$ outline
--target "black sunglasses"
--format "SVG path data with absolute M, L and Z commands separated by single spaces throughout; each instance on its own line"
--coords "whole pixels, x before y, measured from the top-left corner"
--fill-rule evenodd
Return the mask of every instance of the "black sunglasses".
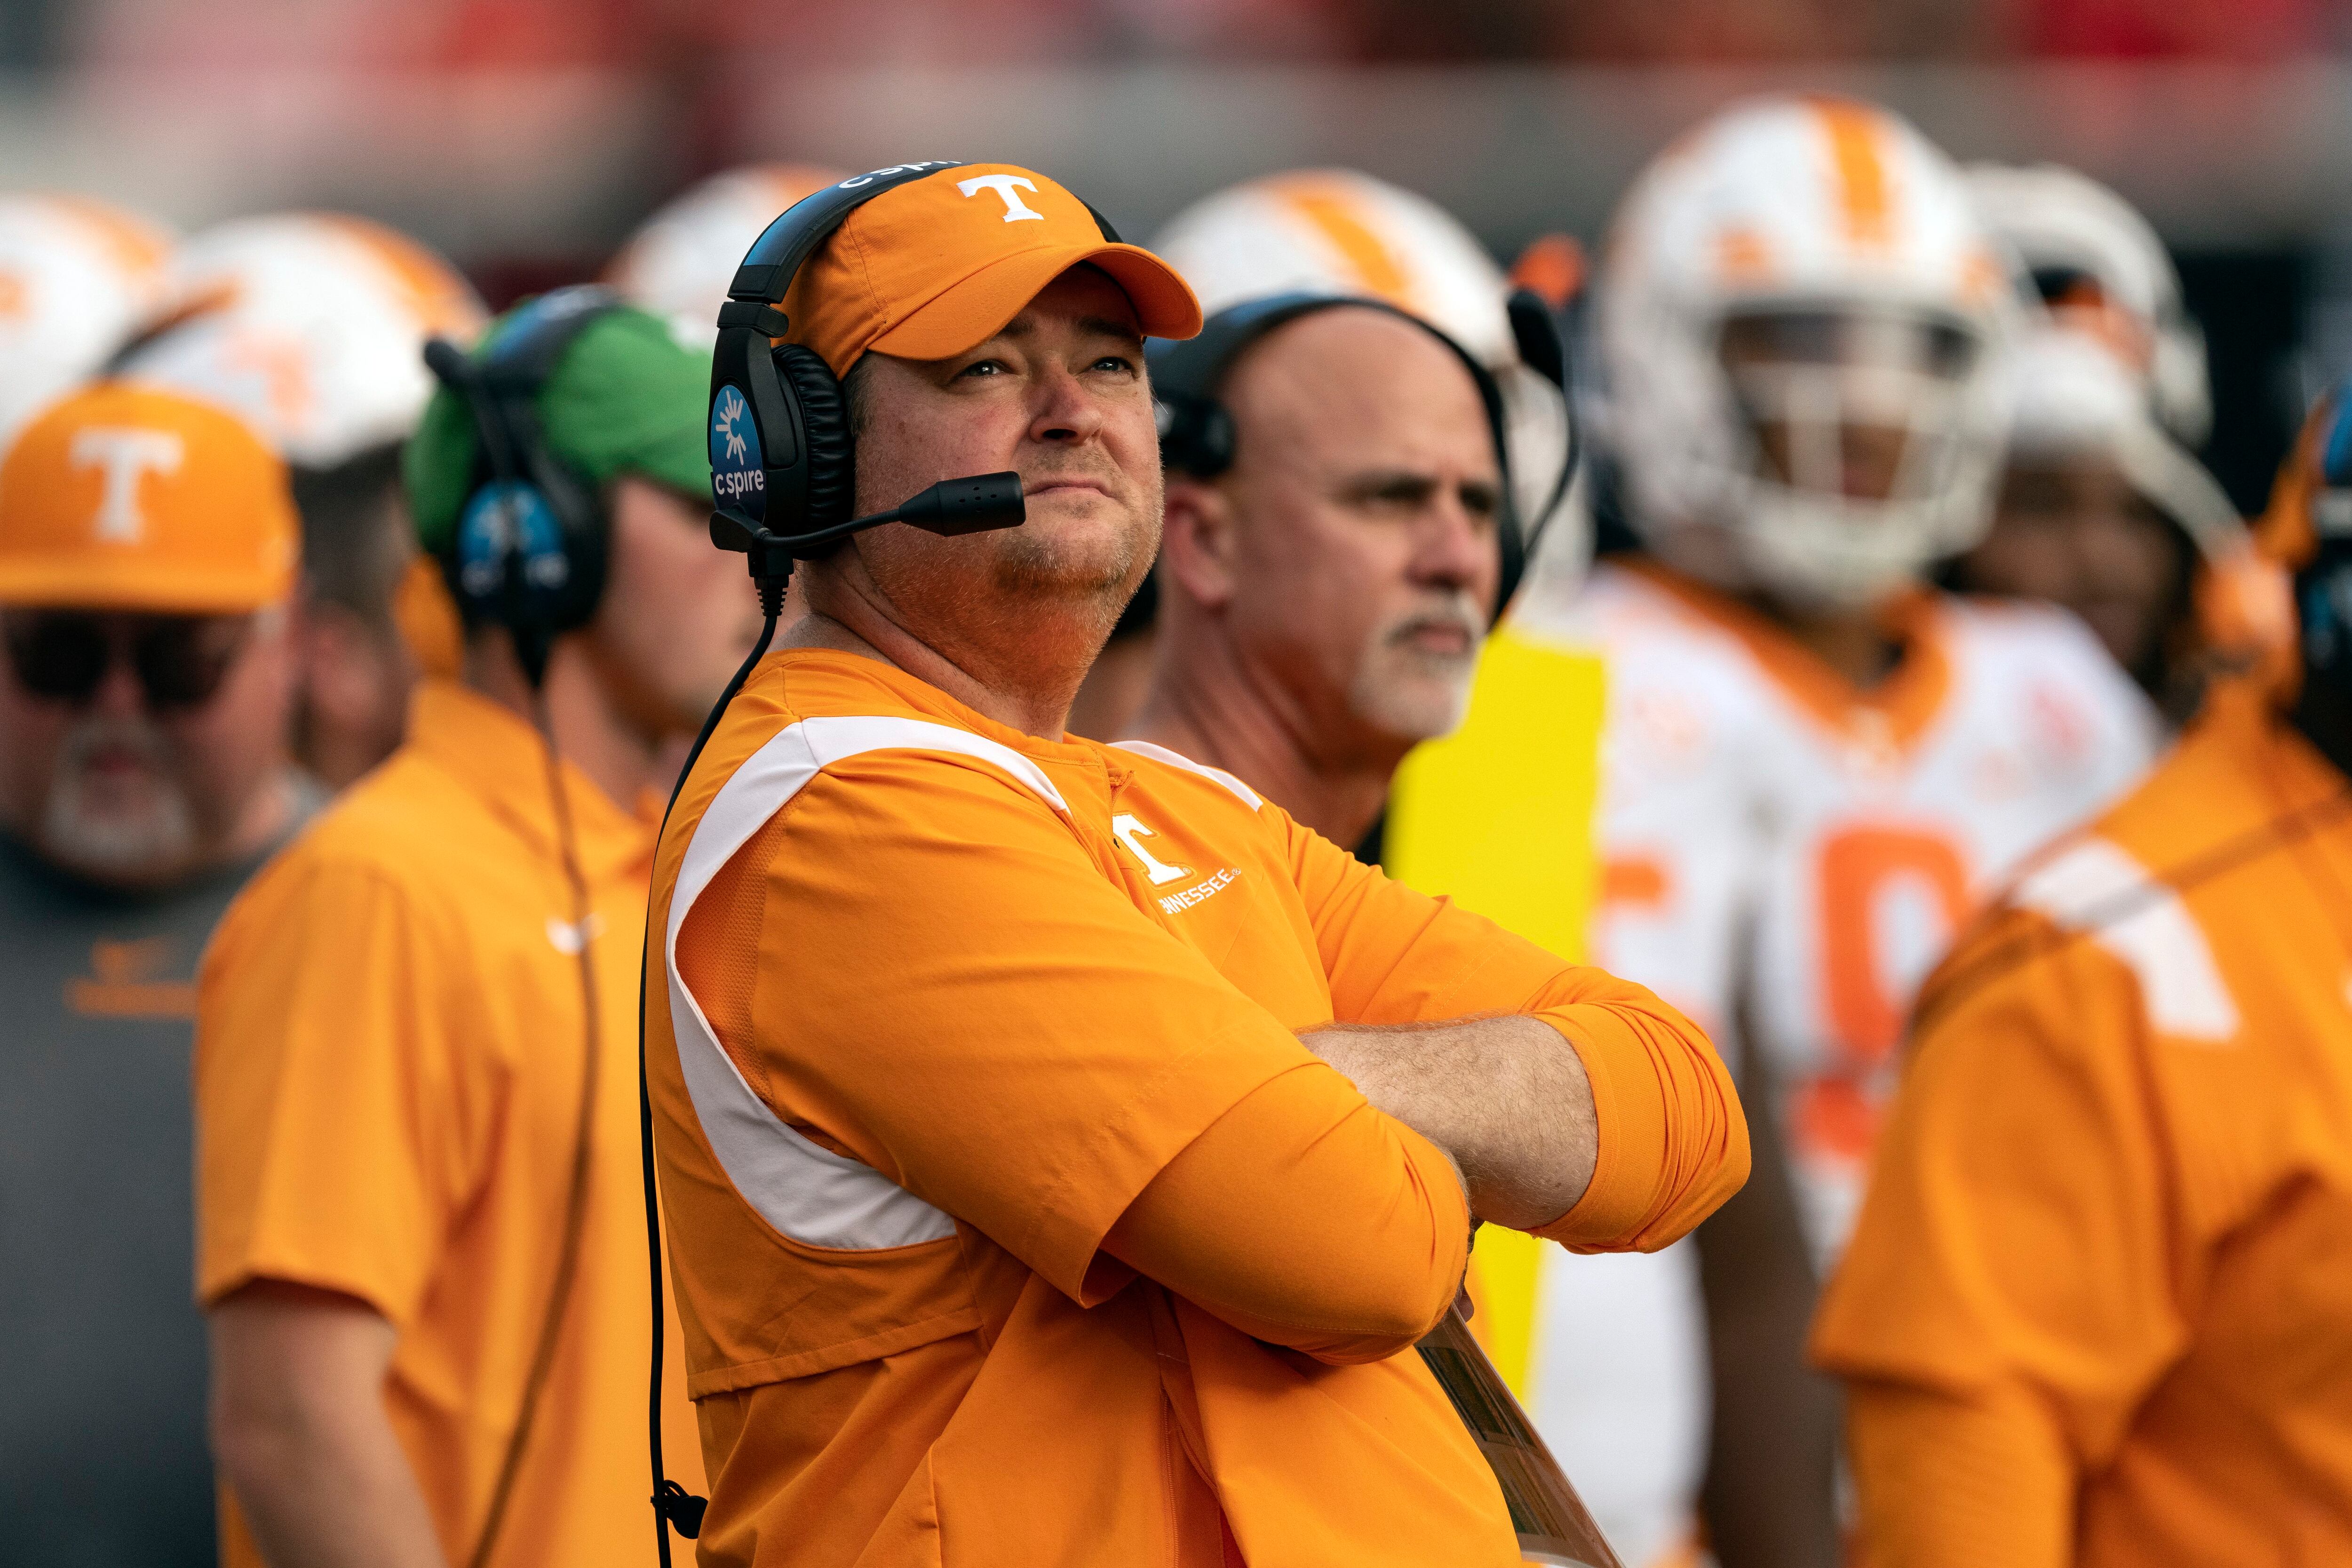
M 95 614 L 75 610 L 11 614 L 6 619 L 5 642 L 16 681 L 37 699 L 80 705 L 92 700 L 118 658 L 126 657 L 152 710 L 184 710 L 202 706 L 216 693 L 247 638 L 250 617 Z

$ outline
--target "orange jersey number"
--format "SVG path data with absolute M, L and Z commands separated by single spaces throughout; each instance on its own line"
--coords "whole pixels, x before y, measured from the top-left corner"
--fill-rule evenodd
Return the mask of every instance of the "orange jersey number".
M 1818 867 L 1819 949 L 1823 965 L 1822 992 L 1837 1065 L 1796 1089 L 1795 1129 L 1799 1142 L 1811 1152 L 1850 1162 L 1865 1158 L 1875 1130 L 1878 1105 L 1864 1085 L 1895 1048 L 1911 997 L 1907 984 L 1899 994 L 1890 983 L 1879 910 L 1882 900 L 1899 889 L 1924 890 L 1940 911 L 1948 932 L 1956 931 L 1970 907 L 1969 878 L 1960 849 L 1940 833 L 1914 826 L 1857 825 L 1837 830 L 1823 839 Z

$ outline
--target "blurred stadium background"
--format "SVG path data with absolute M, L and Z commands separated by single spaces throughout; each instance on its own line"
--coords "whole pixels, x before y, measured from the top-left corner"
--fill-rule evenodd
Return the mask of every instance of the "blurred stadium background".
M 2219 417 L 2209 457 L 2242 507 L 2254 509 L 2306 396 L 2352 355 L 2352 7 L 2346 0 L 8 0 L 0 9 L 0 186 L 81 190 L 154 212 L 191 229 L 243 212 L 313 205 L 376 216 L 436 244 L 468 269 L 491 304 L 597 271 L 637 219 L 702 174 L 745 160 L 795 159 L 861 168 L 908 157 L 1001 157 L 1053 171 L 1139 237 L 1194 196 L 1241 176 L 1301 164 L 1351 164 L 1424 192 L 1456 211 L 1506 259 L 1535 234 L 1562 229 L 1591 241 L 1638 163 L 1709 108 L 1747 90 L 1794 86 L 1847 90 L 1892 104 L 1962 159 L 2060 160 L 2111 184 L 2151 216 L 2174 248 L 2211 344 Z

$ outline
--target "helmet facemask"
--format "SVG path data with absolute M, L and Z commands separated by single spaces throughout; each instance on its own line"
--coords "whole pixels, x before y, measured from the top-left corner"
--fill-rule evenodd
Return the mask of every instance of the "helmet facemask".
M 1794 608 L 1864 608 L 1976 538 L 1987 519 L 1994 450 L 1979 405 L 1985 395 L 1987 347 L 1978 328 L 1961 319 L 1918 308 L 1842 303 L 1750 305 L 1726 314 L 1716 335 L 1716 362 L 1736 442 L 1733 473 L 1719 493 L 1727 514 L 1712 520 L 1733 535 L 1744 576 Z

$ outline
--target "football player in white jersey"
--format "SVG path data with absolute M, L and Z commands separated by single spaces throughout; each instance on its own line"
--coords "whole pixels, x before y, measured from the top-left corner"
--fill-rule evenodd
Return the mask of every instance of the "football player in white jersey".
M 435 335 L 470 343 L 487 319 L 474 289 L 447 261 L 409 237 L 358 216 L 299 211 L 236 219 L 194 235 L 174 252 L 170 269 L 173 304 L 165 320 L 118 356 L 115 374 L 202 397 L 236 411 L 287 459 L 303 525 L 304 576 L 297 642 L 300 694 L 297 716 L 298 755 L 307 770 L 331 787 L 341 787 L 389 754 L 404 734 L 408 693 L 432 644 L 415 625 L 439 606 L 455 626 L 438 575 L 418 554 L 401 494 L 398 456 L 435 387 L 421 352 Z
M 2149 761 L 2158 727 L 2147 703 L 2074 618 L 2041 605 L 1984 606 L 1921 586 L 1931 565 L 1974 544 L 1985 526 L 2006 425 L 2003 365 L 2019 312 L 2008 268 L 1975 217 L 1958 172 L 1910 126 L 1874 107 L 1822 98 L 1775 98 L 1735 105 L 1681 138 L 1642 174 L 1615 216 L 1595 293 L 1610 450 L 1642 552 L 1599 567 L 1582 596 L 1523 599 L 1523 628 L 1604 650 L 1610 684 L 1601 814 L 1605 866 L 1595 958 L 1645 982 L 1730 1044 L 1756 1147 L 1756 1176 L 1697 1240 L 1654 1257 L 1555 1261 L 1543 1280 L 1532 1409 L 1633 1568 L 1686 1544 L 1703 1476 L 1712 1547 L 1724 1565 L 1836 1562 L 1834 1397 L 1801 1361 L 1812 1296 L 1849 1228 L 1910 994 L 1977 900 L 2031 848 L 2112 799 Z

